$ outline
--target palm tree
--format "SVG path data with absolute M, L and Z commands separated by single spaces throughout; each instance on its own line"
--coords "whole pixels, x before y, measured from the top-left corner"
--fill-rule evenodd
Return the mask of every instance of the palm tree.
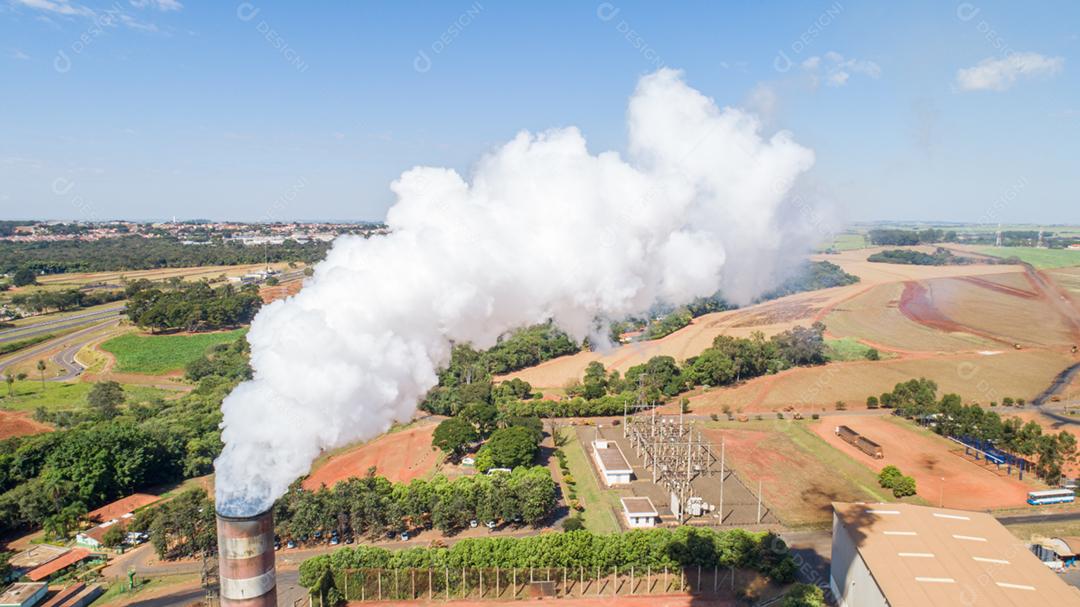
M 14 390 L 13 385 L 14 387 L 15 377 L 9 372 L 5 374 L 5 379 L 8 388 L 9 396 L 14 396 Z
M 39 372 L 41 379 L 43 391 L 45 388 L 45 378 L 44 374 L 46 367 L 46 363 L 42 358 L 37 361 L 36 367 Z

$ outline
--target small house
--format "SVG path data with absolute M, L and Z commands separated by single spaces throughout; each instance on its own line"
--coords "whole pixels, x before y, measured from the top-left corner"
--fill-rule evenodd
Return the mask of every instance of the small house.
M 659 515 L 655 507 L 649 498 L 645 497 L 631 497 L 629 498 L 621 498 L 623 513 L 629 527 L 634 528 L 650 528 L 655 526 Z
M 603 439 L 597 439 L 592 442 L 594 460 L 606 485 L 627 484 L 631 482 L 633 471 L 621 449 L 615 441 Z

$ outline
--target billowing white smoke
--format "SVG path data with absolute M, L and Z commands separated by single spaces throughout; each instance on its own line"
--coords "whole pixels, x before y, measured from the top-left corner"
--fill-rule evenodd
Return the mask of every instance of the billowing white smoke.
M 437 383 L 436 369 L 448 364 L 452 341 L 487 349 L 510 330 L 550 319 L 575 338 L 605 339 L 604 321 L 642 312 L 658 301 L 678 305 L 722 289 L 727 297 L 743 301 L 770 286 L 783 262 L 805 251 L 811 226 L 791 218 L 800 211 L 787 199 L 794 180 L 813 164 L 813 153 L 782 133 L 763 140 L 756 118 L 737 109 L 721 108 L 682 81 L 680 72 L 665 69 L 642 78 L 628 106 L 630 162 L 611 151 L 592 156 L 576 127 L 522 134 L 479 162 L 469 183 L 451 169 L 415 167 L 391 185 L 398 198 L 388 213 L 389 235 L 375 238 L 341 237 L 298 295 L 263 308 L 249 332 L 255 378 L 240 385 L 224 402 L 224 451 L 216 462 L 217 507 L 225 514 L 251 514 L 268 508 L 322 451 L 377 436 L 396 422 L 410 420 L 421 397 Z

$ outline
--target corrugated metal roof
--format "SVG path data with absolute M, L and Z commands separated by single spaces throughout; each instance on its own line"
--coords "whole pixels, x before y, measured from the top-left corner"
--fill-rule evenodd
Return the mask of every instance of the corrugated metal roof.
M 833 507 L 843 528 L 856 547 L 891 607 L 928 607 L 966 605 L 993 607 L 1029 607 L 1040 602 L 1055 605 L 1080 605 L 1080 590 L 1069 586 L 1028 550 L 1027 546 L 988 514 L 901 504 L 866 504 L 834 503 Z

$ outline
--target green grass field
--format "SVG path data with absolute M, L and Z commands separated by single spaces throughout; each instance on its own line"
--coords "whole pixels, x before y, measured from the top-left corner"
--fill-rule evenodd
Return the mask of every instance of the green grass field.
M 832 247 L 839 251 L 856 250 L 866 248 L 869 246 L 864 233 L 845 232 L 837 235 L 831 244 Z
M 93 384 L 85 382 L 68 383 L 64 382 L 45 382 L 44 387 L 41 382 L 29 380 L 14 382 L 12 389 L 14 396 L 10 395 L 6 384 L 0 384 L 0 406 L 6 409 L 31 411 L 41 407 L 51 411 L 80 409 L 86 406 L 86 398 Z M 139 385 L 122 385 L 128 403 L 145 402 L 158 397 L 165 398 L 174 396 L 177 392 Z
M 1056 249 L 1045 249 L 1029 247 L 993 247 L 985 246 L 976 248 L 980 253 L 996 257 L 1005 258 L 1016 257 L 1023 261 L 1031 264 L 1038 269 L 1069 267 L 1080 265 L 1080 250 Z
M 839 339 L 826 339 L 826 355 L 829 361 L 843 361 L 866 360 L 867 354 L 872 348 L 851 337 L 847 337 Z M 879 359 L 882 360 L 895 357 L 894 355 L 886 352 L 879 352 Z
M 114 356 L 117 362 L 114 371 L 149 374 L 162 374 L 183 369 L 190 362 L 199 358 L 213 345 L 232 342 L 241 337 L 246 330 L 239 329 L 231 331 L 190 335 L 156 335 L 146 336 L 133 333 L 129 333 L 102 343 L 100 347 Z
M 617 504 L 619 498 L 614 492 L 602 489 L 599 485 L 595 474 L 578 439 L 574 428 L 562 428 L 561 433 L 566 442 L 562 449 L 566 456 L 568 467 L 576 482 L 576 490 L 578 498 L 584 506 L 583 518 L 586 529 L 596 533 L 618 533 L 620 529 L 612 510 L 612 506 Z

